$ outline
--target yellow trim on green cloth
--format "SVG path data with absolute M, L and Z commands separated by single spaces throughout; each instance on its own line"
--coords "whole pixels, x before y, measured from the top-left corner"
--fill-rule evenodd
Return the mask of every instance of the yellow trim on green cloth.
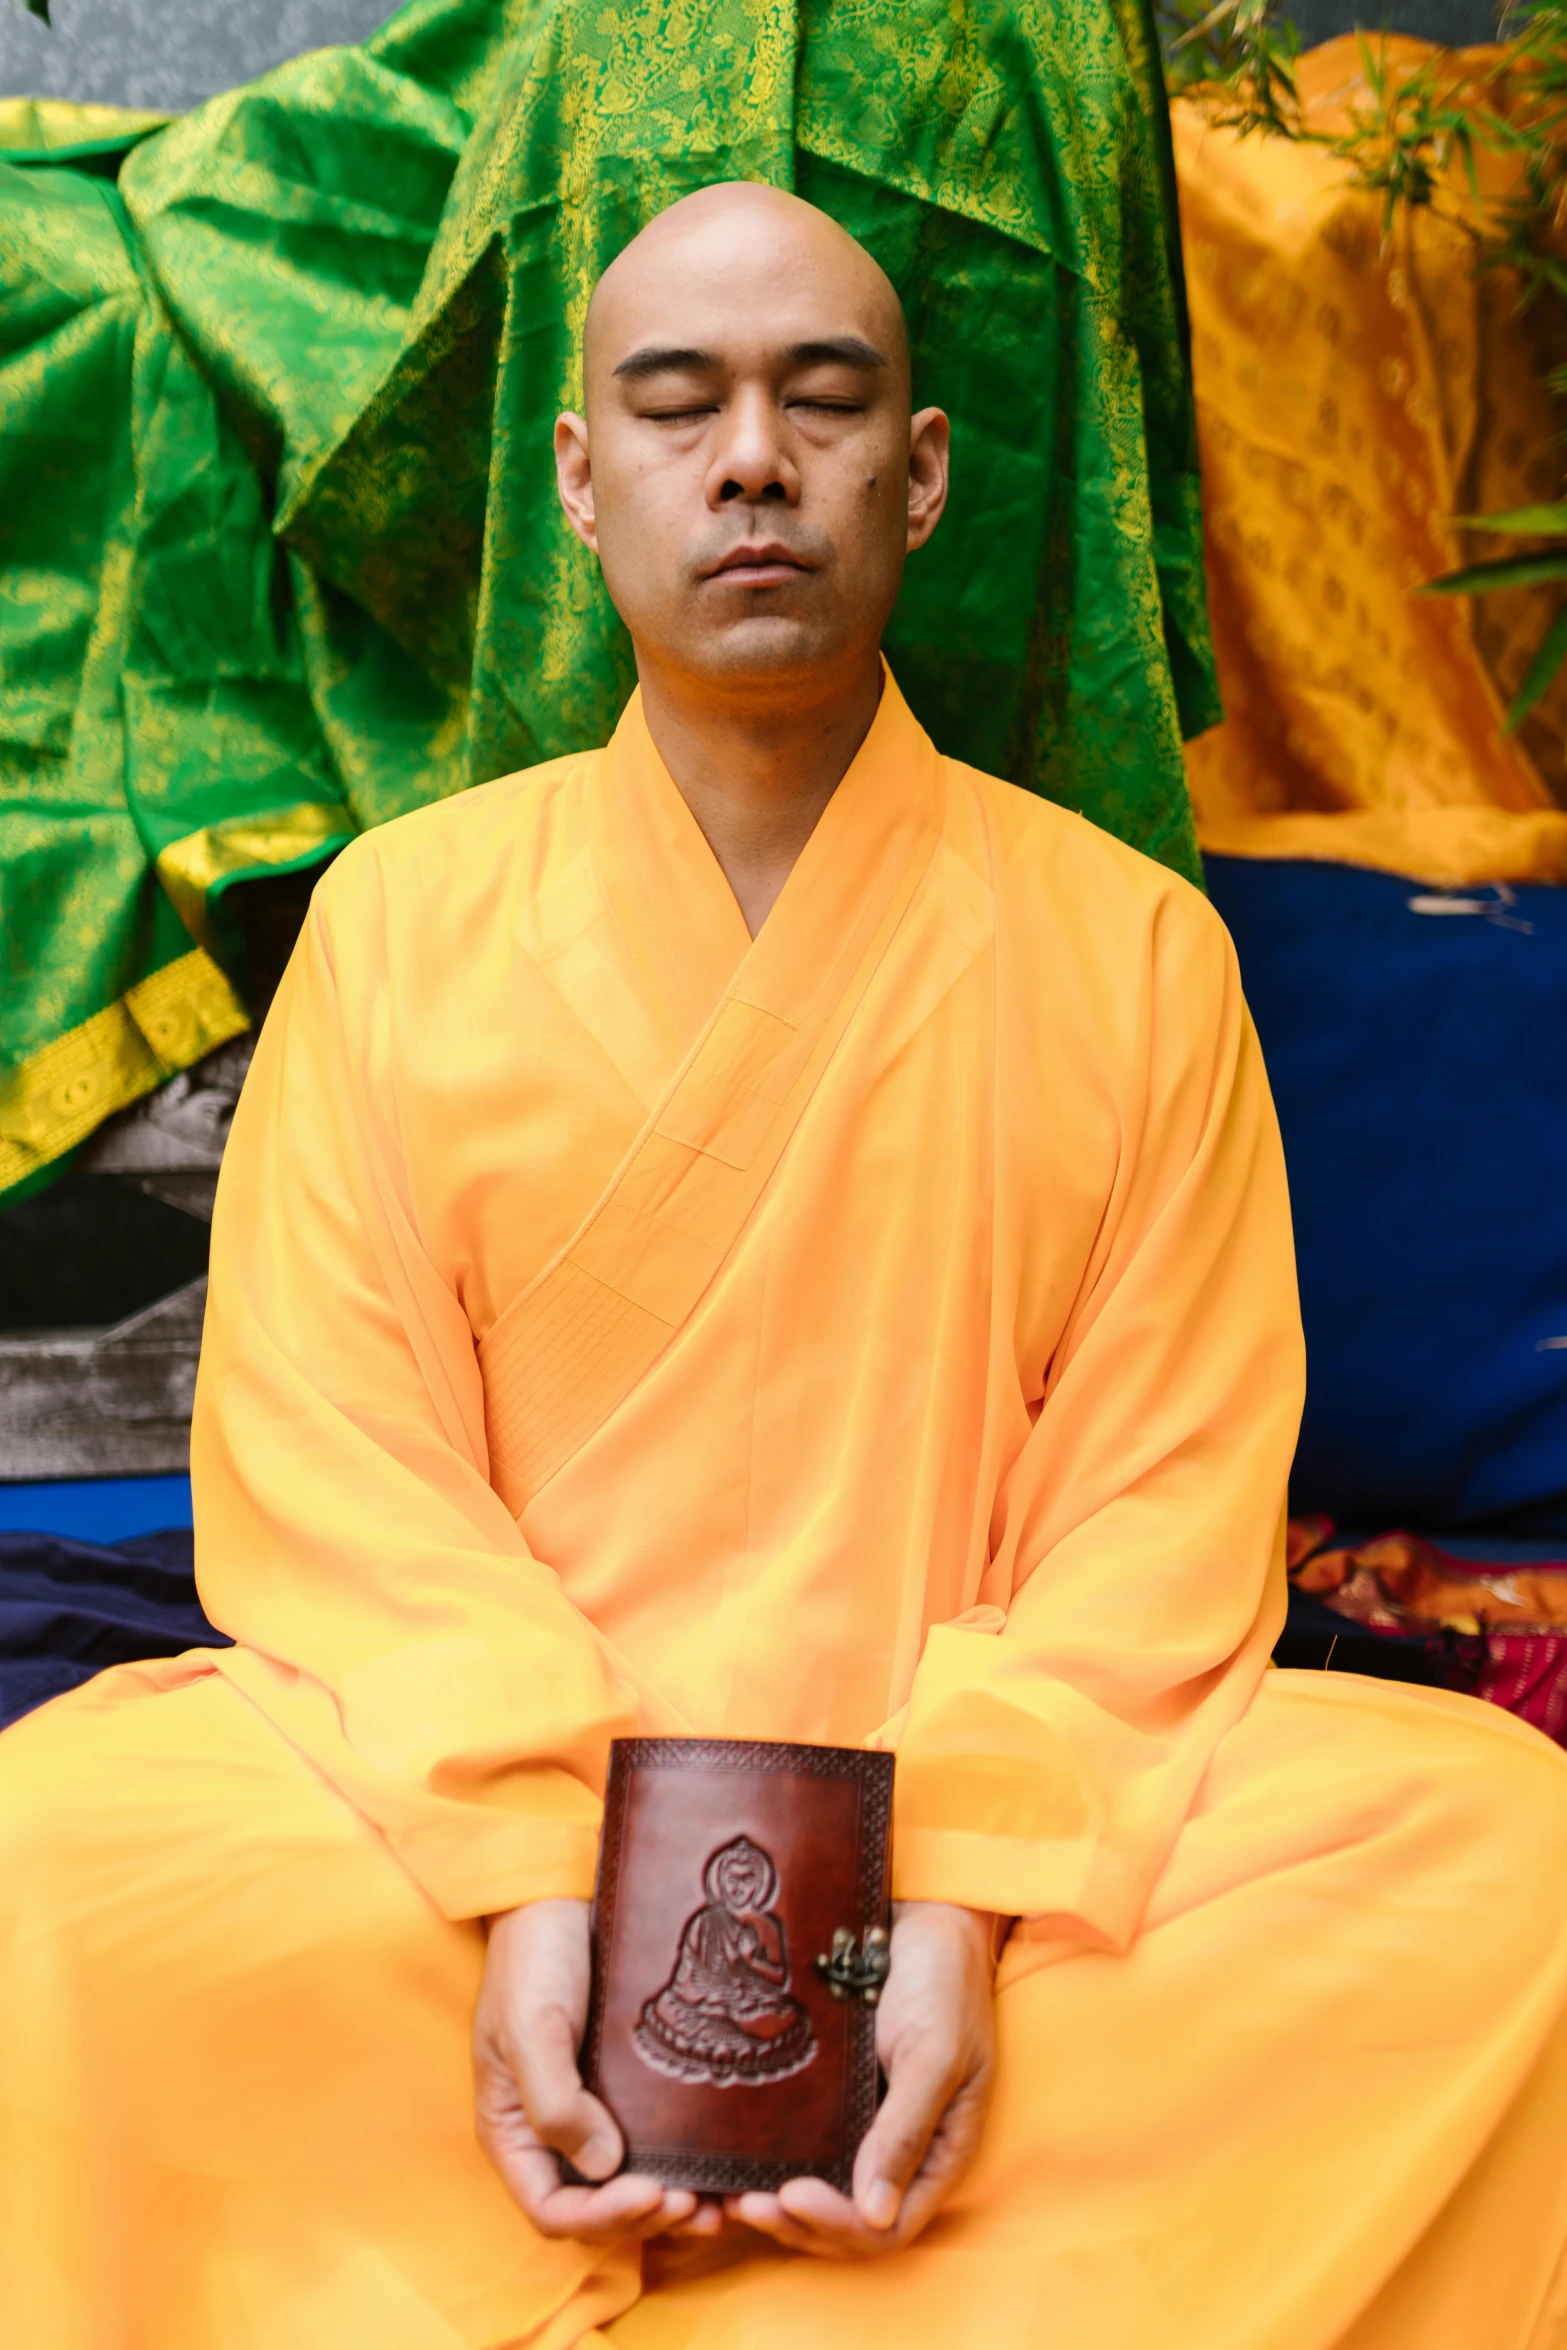
M 345 845 L 356 833 L 347 812 L 303 802 L 295 807 L 260 816 L 244 815 L 192 833 L 166 846 L 156 857 L 157 875 L 190 935 L 211 947 L 210 901 L 211 893 L 225 883 L 258 869 L 277 870 L 314 861 L 331 848 Z
M 1382 870 L 1439 886 L 1457 887 L 1492 882 L 1567 882 L 1567 810 L 1510 810 L 1476 804 L 1400 810 L 1392 808 L 1205 816 L 1198 823 L 1198 838 L 1204 852 L 1244 858 L 1327 861 Z
M 81 1143 L 103 1120 L 249 1027 L 246 1012 L 220 967 L 198 947 L 128 989 L 118 1001 L 35 1052 L 0 1078 L 0 1194 L 10 1189 Z
M 40 97 L 0 97 L 0 155 L 64 161 L 76 156 L 128 147 L 173 119 L 170 114 Z

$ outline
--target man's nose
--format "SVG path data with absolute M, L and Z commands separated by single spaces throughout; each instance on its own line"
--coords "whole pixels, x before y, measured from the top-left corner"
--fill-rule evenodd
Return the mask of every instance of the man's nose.
M 708 502 L 715 506 L 734 502 L 795 504 L 799 499 L 799 473 L 789 450 L 789 433 L 784 417 L 772 397 L 758 386 L 742 391 L 724 412 L 708 477 Z

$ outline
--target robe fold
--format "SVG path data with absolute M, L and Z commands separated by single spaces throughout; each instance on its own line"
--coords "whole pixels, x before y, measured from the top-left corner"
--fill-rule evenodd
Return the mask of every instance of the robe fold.
M 366 835 L 323 882 L 245 1088 L 220 1184 L 193 1451 L 200 1591 L 234 1647 L 108 1674 L 0 1736 L 0 2340 L 51 2350 L 561 2350 L 599 2339 L 657 2350 L 958 2350 L 1567 2350 L 1555 2268 L 1567 2222 L 1567 1757 L 1469 1700 L 1266 1671 L 1284 1605 L 1280 1527 L 1303 1378 L 1282 1160 L 1258 1050 L 1222 925 L 1188 885 L 1059 809 L 938 756 L 889 679 L 872 729 L 755 941 L 632 701 L 610 747 L 484 787 Z M 1019 1918 L 1000 1971 L 1001 2086 L 977 2170 L 919 2246 L 866 2270 L 747 2252 L 694 2260 L 540 2243 L 484 2166 L 472 2135 L 465 2049 L 488 1912 L 591 1887 L 608 1741 L 642 1731 L 894 1746 L 894 1891 Z

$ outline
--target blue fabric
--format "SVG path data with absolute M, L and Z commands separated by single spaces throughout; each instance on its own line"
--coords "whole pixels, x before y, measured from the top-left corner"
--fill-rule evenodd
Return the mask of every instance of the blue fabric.
M 1308 1394 L 1291 1504 L 1360 1525 L 1458 1529 L 1488 1522 L 1538 1534 L 1567 1534 L 1567 1345 L 1567 1266 L 1567 889 L 1519 888 L 1510 907 L 1485 890 L 1453 894 L 1489 905 L 1488 913 L 1420 913 L 1410 902 L 1435 895 L 1413 881 L 1327 864 L 1210 858 L 1209 889 L 1234 938 L 1280 1115 L 1291 1185 L 1308 1351 Z
M 113 1543 L 148 1532 L 193 1525 L 189 1476 L 171 1475 L 10 1484 L 0 1483 L 0 1530 L 16 1529 L 63 1534 L 88 1542 Z
M 40 1532 L 0 1531 L 0 1727 L 114 1662 L 177 1654 L 193 1646 L 227 1644 L 206 1620 L 197 1599 L 192 1569 L 192 1535 L 187 1527 L 146 1533 L 111 1548 Z

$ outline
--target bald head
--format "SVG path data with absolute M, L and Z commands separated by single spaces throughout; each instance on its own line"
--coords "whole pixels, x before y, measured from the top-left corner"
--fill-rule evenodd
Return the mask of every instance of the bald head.
M 910 394 L 908 339 L 902 306 L 889 278 L 864 247 L 828 215 L 789 192 L 755 182 L 728 182 L 708 186 L 678 201 L 654 218 L 604 271 L 590 301 L 584 335 L 584 393 L 591 416 L 595 385 L 605 374 L 645 369 L 660 346 L 658 322 L 689 315 L 699 288 L 713 307 L 748 310 L 772 288 L 782 297 L 799 286 L 810 286 L 824 311 L 859 320 L 861 332 L 840 339 L 862 343 L 861 360 L 885 368 L 889 384 L 907 405 Z
M 599 557 L 609 594 L 630 629 L 645 687 L 654 668 L 742 702 L 830 694 L 835 675 L 879 679 L 878 648 L 909 550 L 930 535 L 945 497 L 947 425 L 939 410 L 911 417 L 908 342 L 899 299 L 884 272 L 854 239 L 816 208 L 772 187 L 732 182 L 695 192 L 655 218 L 602 275 L 589 306 L 584 342 L 585 416 L 564 415 L 555 428 L 560 497 L 574 530 Z

